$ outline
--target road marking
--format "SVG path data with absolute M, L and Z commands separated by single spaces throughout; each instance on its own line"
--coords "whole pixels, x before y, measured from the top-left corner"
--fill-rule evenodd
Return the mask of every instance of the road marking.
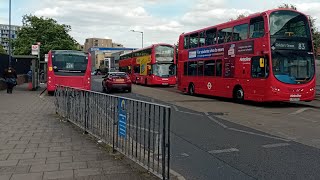
M 173 107 L 175 111 L 183 113 L 190 114 L 194 115 L 203 116 L 202 114 L 198 113 L 189 112 L 185 111 L 181 111 L 177 108 L 178 107 L 173 105 L 172 107 Z
M 291 144 L 287 143 L 276 143 L 274 144 L 270 144 L 262 145 L 263 148 L 270 148 L 279 147 L 288 146 Z
M 184 157 L 188 157 L 190 156 L 186 153 L 185 153 L 180 154 Z
M 227 128 L 230 130 L 240 132 L 249 134 L 254 135 L 255 135 L 259 136 L 273 139 L 280 140 L 287 142 L 291 141 L 291 140 L 280 138 L 267 135 L 256 133 L 248 131 L 238 129 L 234 128 Z
M 228 128 L 226 125 L 222 123 L 210 116 L 207 116 L 209 119 L 216 123 L 224 128 Z
M 175 171 L 170 168 L 170 175 L 171 173 L 174 177 L 175 176 L 176 179 L 181 180 L 186 180 L 185 177 Z
M 215 154 L 224 153 L 234 152 L 238 152 L 239 150 L 235 148 L 229 148 L 229 149 L 215 150 L 207 151 L 211 154 Z
M 177 108 L 178 107 L 173 105 L 172 107 L 176 110 L 174 111 L 179 111 L 179 109 Z
M 311 109 L 309 108 L 302 108 L 294 112 L 289 114 L 290 115 L 294 115 L 299 114 L 305 111 Z

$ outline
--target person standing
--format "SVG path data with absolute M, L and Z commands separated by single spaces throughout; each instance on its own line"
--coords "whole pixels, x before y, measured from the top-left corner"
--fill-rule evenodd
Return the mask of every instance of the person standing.
M 16 84 L 17 86 L 17 75 L 15 70 L 13 69 L 15 68 L 10 67 L 9 68 L 4 70 L 4 72 L 3 76 L 6 82 L 7 86 L 7 93 L 12 94 L 13 88 Z

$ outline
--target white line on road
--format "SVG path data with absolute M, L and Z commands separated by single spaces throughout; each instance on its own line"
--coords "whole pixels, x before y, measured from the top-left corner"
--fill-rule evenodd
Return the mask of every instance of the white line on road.
M 270 144 L 262 145 L 263 148 L 270 148 L 279 147 L 288 146 L 291 144 L 287 143 L 276 143 L 274 144 Z
M 259 136 L 273 139 L 280 140 L 287 142 L 292 141 L 290 140 L 289 140 L 281 138 L 270 136 L 261 134 L 248 131 L 238 129 L 234 128 L 227 128 L 230 130 L 240 132 L 249 134 L 254 135 L 255 135 Z
M 185 111 L 181 111 L 177 108 L 178 107 L 173 105 L 172 107 L 173 107 L 175 111 L 183 113 L 190 114 L 194 115 L 203 116 L 202 114 L 198 113 L 189 112 Z
M 210 116 L 207 116 L 208 118 L 216 123 L 224 128 L 229 128 L 224 124 L 222 123 Z
M 178 106 L 171 106 L 176 110 L 174 111 L 178 111 L 180 110 L 176 107 Z
M 180 154 L 184 157 L 188 157 L 190 156 L 186 153 L 185 153 Z
M 294 112 L 289 114 L 290 115 L 294 115 L 299 114 L 305 111 L 311 109 L 309 108 L 302 108 Z
M 239 150 L 235 148 L 231 148 L 227 149 L 215 150 L 207 151 L 211 154 L 215 154 L 224 153 L 234 152 L 238 152 Z

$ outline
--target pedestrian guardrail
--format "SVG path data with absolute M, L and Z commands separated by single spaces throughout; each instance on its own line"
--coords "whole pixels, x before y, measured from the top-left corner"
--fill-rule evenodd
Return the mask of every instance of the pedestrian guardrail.
M 170 124 L 171 108 L 167 106 L 128 98 L 79 89 L 62 86 L 57 86 L 55 93 L 55 104 L 57 113 L 68 120 L 105 143 L 110 145 L 116 151 L 121 153 L 162 179 L 169 179 L 170 163 Z

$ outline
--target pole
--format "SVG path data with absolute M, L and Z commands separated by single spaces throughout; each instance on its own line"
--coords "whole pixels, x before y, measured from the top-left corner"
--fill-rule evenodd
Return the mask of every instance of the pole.
M 143 32 L 141 32 L 142 34 L 142 49 L 143 47 Z
M 9 57 L 8 62 L 10 68 L 11 66 L 11 0 L 9 0 L 9 36 L 8 51 L 8 56 L 9 54 L 8 59 Z
M 40 86 L 40 44 L 38 44 L 39 51 L 38 54 L 37 71 L 37 75 L 38 73 L 37 80 L 37 88 L 41 87 Z

